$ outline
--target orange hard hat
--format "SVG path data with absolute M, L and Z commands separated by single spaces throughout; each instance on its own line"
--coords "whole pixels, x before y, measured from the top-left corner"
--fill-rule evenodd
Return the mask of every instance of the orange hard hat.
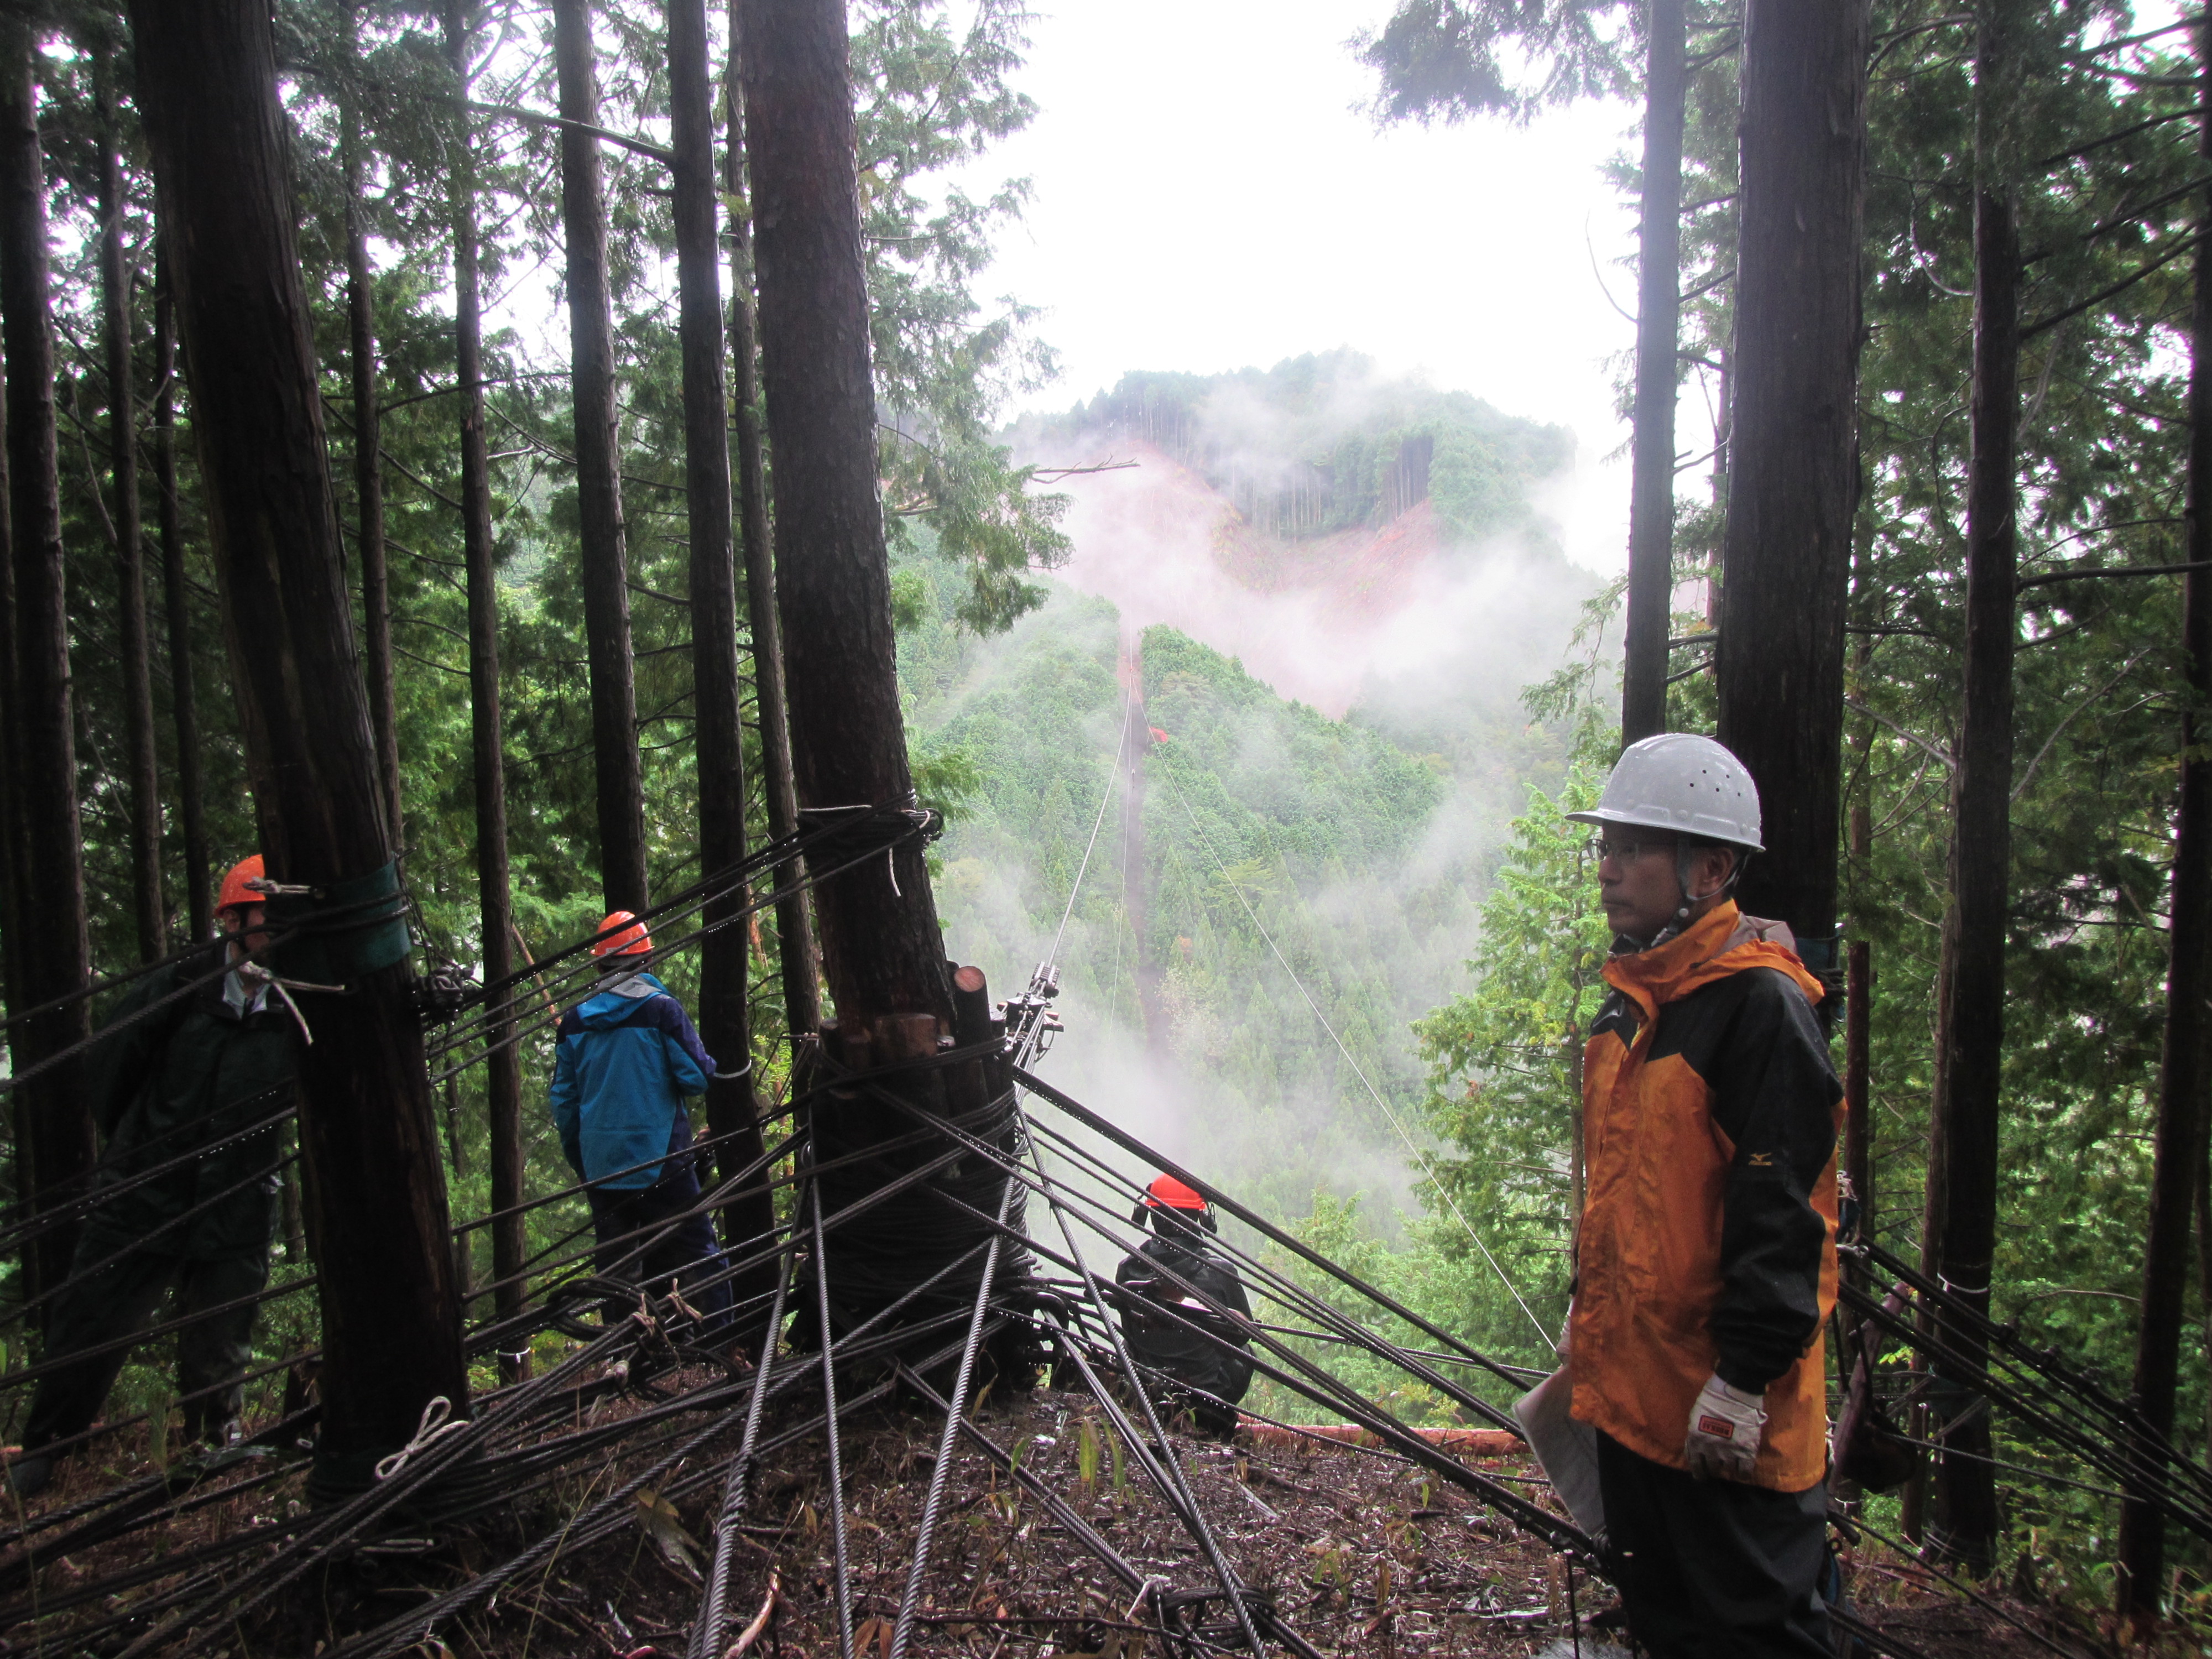
M 592 954 L 596 957 L 610 955 L 644 954 L 651 951 L 653 948 L 647 930 L 629 910 L 611 911 L 604 920 L 592 945 Z
M 1200 1211 L 1207 1208 L 1206 1200 L 1195 1190 L 1174 1176 L 1164 1174 L 1156 1178 L 1148 1187 L 1145 1201 L 1146 1207 Z
M 265 879 L 264 857 L 257 853 L 240 861 L 227 872 L 221 885 L 217 909 L 265 903 L 265 895 L 252 885 Z

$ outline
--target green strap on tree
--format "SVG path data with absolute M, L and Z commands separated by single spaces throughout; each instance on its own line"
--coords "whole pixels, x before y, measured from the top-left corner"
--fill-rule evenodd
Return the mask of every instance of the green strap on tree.
M 272 954 L 272 968 L 284 979 L 326 985 L 350 982 L 406 960 L 411 948 L 398 862 L 394 860 L 369 872 L 303 892 L 272 895 L 266 908 L 272 929 L 299 932 Z

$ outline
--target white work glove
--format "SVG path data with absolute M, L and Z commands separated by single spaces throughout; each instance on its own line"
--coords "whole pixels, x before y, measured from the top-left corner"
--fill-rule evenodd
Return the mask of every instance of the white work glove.
M 1751 1480 L 1766 1419 L 1763 1394 L 1750 1394 L 1730 1386 L 1716 1374 L 1709 1378 L 1694 1402 L 1689 1416 L 1684 1453 L 1687 1472 L 1699 1478 L 1717 1478 L 1747 1482 Z

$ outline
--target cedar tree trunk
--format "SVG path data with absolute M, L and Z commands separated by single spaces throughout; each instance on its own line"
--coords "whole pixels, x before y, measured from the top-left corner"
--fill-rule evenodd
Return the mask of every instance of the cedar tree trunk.
M 2184 704 L 2169 939 L 2169 977 L 2140 1334 L 2132 1391 L 2146 1426 L 2164 1437 L 2173 1431 L 2195 1190 L 2203 1165 L 2208 1099 L 2212 1094 L 2212 766 L 2204 748 L 2212 733 L 2205 710 L 2212 706 L 2212 574 L 2201 568 L 2186 572 L 2181 646 L 2191 696 Z M 2212 559 L 2212 252 L 2200 241 L 2195 258 L 2185 557 L 2195 565 Z M 2136 1496 L 2123 1508 L 2119 1542 L 2119 1612 L 2144 1631 L 2158 1616 L 2165 1565 L 2165 1517 L 2157 1506 Z M 2212 21 L 2200 41 L 2200 107 L 2212 93 Z M 2212 118 L 2200 121 L 2199 156 L 2212 161 Z M 2212 191 L 2204 198 L 2205 225 L 2212 228 Z
M 648 898 L 616 403 L 617 392 L 608 271 L 607 228 L 598 140 L 586 130 L 599 122 L 589 0 L 554 0 L 555 47 L 562 126 L 559 139 L 572 360 L 571 373 L 579 500 L 582 599 L 586 625 L 602 877 L 607 908 L 643 912 Z
M 125 197 L 117 127 L 112 51 L 105 44 L 94 49 L 93 69 L 98 144 L 99 262 L 109 416 L 109 451 L 117 557 L 118 628 L 125 699 L 125 755 L 133 908 L 141 962 L 153 962 L 164 954 L 167 929 L 161 874 L 161 817 L 152 696 L 136 426 L 131 276 L 123 244 Z
M 1647 64 L 1639 234 L 1639 292 L 1632 447 L 1629 567 L 1621 726 L 1624 746 L 1665 730 L 1674 507 L 1675 412 L 1679 382 L 1678 340 L 1680 195 L 1686 77 L 1684 0 L 1649 0 L 1646 10 Z
M 177 476 L 175 321 L 164 230 L 157 255 L 154 416 L 158 530 L 161 540 L 173 719 L 175 729 L 178 805 L 182 833 L 190 938 L 197 943 L 211 936 L 210 858 L 201 771 L 194 662 Z
M 27 1006 L 23 984 L 24 915 L 20 909 L 26 863 L 16 729 L 21 714 L 17 679 L 17 613 L 10 516 L 5 509 L 8 478 L 4 386 L 0 386 L 0 986 L 11 1014 Z M 19 1176 L 27 1177 L 32 1171 L 28 1155 L 19 1152 Z M 0 53 L 7 50 L 6 36 L 0 33 Z M 21 1054 L 11 1042 L 11 1057 Z
M 765 811 L 771 839 L 787 838 L 797 828 L 797 800 L 793 778 L 760 404 L 750 221 L 744 200 L 742 92 L 735 44 L 739 32 L 733 3 L 731 16 L 732 54 L 729 75 L 730 133 L 725 152 L 724 191 L 731 203 L 732 291 L 731 321 L 737 485 L 743 538 Z M 793 862 L 777 872 L 776 934 L 787 1031 L 798 1035 L 820 1024 L 820 967 L 808 891 L 796 884 L 804 878 L 804 862 Z
M 1724 534 L 1717 737 L 1744 762 L 1759 789 L 1767 853 L 1750 864 L 1740 895 L 1746 910 L 1790 922 L 1809 966 L 1832 970 L 1838 854 L 1844 623 L 1856 477 L 1855 416 L 1867 27 L 1866 0 L 1747 0 L 1742 65 L 1741 185 L 1729 511 Z
M 61 535 L 44 170 L 37 117 L 33 33 L 21 16 L 0 18 L 0 336 L 4 337 L 15 634 L 15 774 L 9 790 L 20 811 L 20 979 L 26 1006 L 82 989 L 89 981 L 89 951 L 80 840 L 64 552 Z M 19 1193 L 33 1207 L 88 1170 L 95 1156 L 94 1125 L 77 1085 L 78 1065 L 70 1061 L 18 1088 L 15 1097 Z M 82 999 L 10 1030 L 12 1069 L 18 1073 L 89 1034 L 89 1004 Z M 66 1276 L 79 1227 L 70 1222 L 50 1227 L 27 1247 L 27 1292 L 34 1295 Z
M 1934 1130 L 1942 1146 L 1936 1265 L 1951 1291 L 1985 1314 L 1989 1305 L 1996 1225 L 2006 934 L 2009 894 L 2009 811 L 2013 769 L 2015 620 L 2020 252 L 2010 193 L 1985 140 L 1974 210 L 1976 256 L 1964 692 L 1953 794 L 1953 835 L 1936 1042 L 1940 1056 Z M 1984 1410 L 1945 1442 L 1963 1455 L 1937 1463 L 1931 1543 L 1982 1574 L 1991 1566 L 1998 1528 L 1988 1414 Z M 1969 1358 L 1979 1358 L 1985 1345 L 1960 1322 L 1938 1322 L 1944 1340 Z M 1990 53 L 1984 40 L 1980 76 L 1988 75 Z
M 367 691 L 390 839 L 395 848 L 405 845 L 398 741 L 388 566 L 381 475 L 380 416 L 376 391 L 375 288 L 368 256 L 363 198 L 364 171 L 357 111 L 349 93 L 341 101 L 341 143 L 345 193 L 345 224 L 355 477 L 357 510 L 356 550 L 361 569 Z M 344 13 L 349 37 L 357 34 L 357 13 L 350 4 Z
M 295 242 L 294 209 L 270 15 L 256 0 L 136 0 L 130 9 L 163 222 L 173 234 L 173 275 L 231 665 L 263 846 L 272 878 L 321 887 L 374 876 L 392 861 L 369 719 L 354 648 L 307 302 Z M 352 975 L 353 995 L 306 998 L 316 1038 L 301 1064 L 300 1132 L 313 1204 L 325 1360 L 316 1486 L 325 1493 L 368 1486 L 374 1459 L 410 1439 L 432 1395 L 466 1401 L 447 1202 L 419 1024 L 407 996 L 410 972 L 404 961 Z
M 876 416 L 843 0 L 740 0 L 741 60 L 757 246 L 761 337 L 769 425 L 774 438 L 776 562 L 797 794 L 803 808 L 863 804 L 902 809 L 915 803 L 898 690 L 877 461 Z M 873 1031 L 888 1018 L 928 1015 L 949 1032 L 952 1012 L 942 941 L 921 847 L 909 841 L 894 854 L 896 878 L 873 860 L 816 889 L 824 970 L 843 1036 Z
M 678 258 L 700 857 L 702 876 L 728 869 L 746 856 L 745 812 L 734 551 L 720 262 L 714 110 L 704 0 L 668 0 L 666 9 L 673 167 L 673 216 Z M 702 1041 L 716 1062 L 706 1097 L 709 1129 L 720 1137 L 715 1165 L 725 1177 L 759 1158 L 764 1149 L 752 1085 L 744 888 L 710 900 L 702 913 L 698 1021 Z M 733 1245 L 764 1237 L 775 1224 L 766 1180 L 722 1208 L 725 1238 Z M 754 1277 L 772 1291 L 775 1268 L 766 1263 Z M 734 1285 L 741 1297 L 756 1285 Z
M 456 79 L 454 166 L 450 169 L 456 294 L 456 368 L 461 399 L 461 500 L 468 605 L 472 762 L 483 981 L 494 1000 L 487 1028 L 486 1088 L 495 1313 L 501 1321 L 519 1316 L 525 1302 L 526 1217 L 517 1210 L 524 1196 L 520 1053 L 514 1040 L 514 920 L 509 866 L 500 675 L 499 615 L 483 383 L 481 302 L 473 137 L 468 109 L 469 37 L 463 0 L 453 0 L 445 17 L 449 61 Z M 527 1353 L 520 1358 L 501 1355 L 502 1380 L 513 1382 L 529 1375 Z

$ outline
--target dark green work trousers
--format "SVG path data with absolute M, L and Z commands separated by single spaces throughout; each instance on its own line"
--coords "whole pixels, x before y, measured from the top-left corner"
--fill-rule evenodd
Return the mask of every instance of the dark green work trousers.
M 192 1320 L 177 1333 L 179 1397 L 183 1400 L 186 1437 L 194 1439 L 219 1430 L 240 1413 L 244 1376 L 250 1364 L 256 1303 L 223 1309 L 222 1304 L 256 1295 L 268 1281 L 267 1248 L 252 1254 L 204 1261 L 154 1250 L 127 1250 L 127 1242 L 94 1228 L 82 1236 L 72 1272 L 81 1272 L 122 1249 L 119 1257 L 63 1291 L 50 1309 L 44 1353 L 53 1359 L 113 1342 L 117 1346 L 52 1372 L 39 1381 L 23 1440 L 27 1451 L 72 1437 L 92 1426 L 131 1350 L 118 1340 L 133 1335 L 151 1322 L 173 1285 L 178 1292 L 174 1316 Z
M 1826 1482 L 1795 1494 L 1721 1480 L 1702 1480 L 1647 1460 L 1600 1431 L 1598 1438 L 1600 1479 L 1608 1537 L 1615 1553 L 1613 1579 L 1621 1594 L 1631 1633 L 1655 1659 L 1829 1659 L 1834 1651 L 1832 1628 L 1818 1588 L 1826 1558 Z

